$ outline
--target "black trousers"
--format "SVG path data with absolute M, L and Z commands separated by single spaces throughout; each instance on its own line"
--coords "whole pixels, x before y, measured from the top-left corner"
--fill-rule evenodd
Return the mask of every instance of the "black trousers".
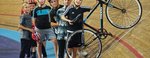
M 32 55 L 32 58 L 36 58 L 36 52 L 31 52 L 31 46 L 33 46 L 33 41 L 24 39 L 21 39 L 21 47 L 20 56 L 18 57 L 22 58 L 26 58 L 25 57 L 26 54 L 28 58 L 29 57 Z M 43 57 L 47 57 L 46 49 L 42 44 L 42 51 Z M 35 44 L 34 46 L 36 46 Z
M 30 50 L 31 44 L 30 40 L 22 39 L 21 40 L 21 47 L 20 56 L 18 57 L 23 58 L 25 58 L 25 55 L 27 55 L 27 57 L 30 57 Z
M 42 43 L 42 51 L 43 57 L 47 57 L 46 49 Z
M 42 50 L 43 58 L 46 57 L 47 57 L 46 49 L 42 43 Z M 31 52 L 32 58 L 36 58 L 36 52 Z M 32 45 L 31 44 L 31 46 L 32 46 Z
M 64 40 L 58 40 L 59 49 L 58 56 L 60 58 L 64 58 L 65 53 L 66 41 Z

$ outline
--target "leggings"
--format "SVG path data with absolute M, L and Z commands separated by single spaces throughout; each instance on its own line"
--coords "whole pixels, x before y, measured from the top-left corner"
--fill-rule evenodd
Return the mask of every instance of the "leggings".
M 26 54 L 28 58 L 30 57 L 30 50 L 31 44 L 30 40 L 22 39 L 21 40 L 21 47 L 20 56 L 18 57 L 22 58 L 26 58 L 25 57 Z
M 60 58 L 64 58 L 65 51 L 66 41 L 64 40 L 58 40 L 59 50 L 58 57 Z

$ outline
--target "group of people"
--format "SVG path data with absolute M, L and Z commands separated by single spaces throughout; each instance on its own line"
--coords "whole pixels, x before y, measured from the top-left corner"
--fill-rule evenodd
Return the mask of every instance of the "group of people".
M 73 0 L 64 0 L 63 5 L 61 5 L 59 4 L 59 0 L 47 0 L 50 6 L 49 6 L 45 4 L 46 0 L 30 0 L 26 2 L 23 5 L 20 18 L 21 18 L 20 22 L 19 27 L 21 30 L 21 45 L 20 58 L 25 58 L 27 54 L 27 58 L 31 58 L 29 57 L 36 58 L 47 58 L 46 48 L 45 50 L 46 45 L 46 41 L 52 41 L 54 45 L 54 49 L 56 58 L 65 58 L 65 49 L 66 41 L 65 37 L 67 33 L 67 30 L 74 31 L 79 30 L 83 28 L 83 13 L 91 10 L 90 9 L 89 7 L 81 7 L 82 1 L 83 0 L 75 0 L 73 1 L 73 5 L 71 5 L 71 1 Z M 68 51 L 72 54 L 73 58 L 76 58 L 76 54 L 79 46 L 80 48 L 81 44 L 81 34 L 77 34 L 79 35 L 74 36 L 70 42 L 69 42 L 70 44 L 68 46 Z M 39 37 L 39 39 L 38 40 L 34 40 L 32 34 L 33 36 L 33 32 L 34 33 L 37 32 Z M 73 22 L 73 19 L 77 17 L 76 16 L 80 15 L 77 19 L 77 21 Z M 47 51 L 47 52 L 51 52 L 52 51 Z M 36 50 L 37 48 L 37 52 L 36 54 Z M 36 55 L 37 53 L 37 57 Z

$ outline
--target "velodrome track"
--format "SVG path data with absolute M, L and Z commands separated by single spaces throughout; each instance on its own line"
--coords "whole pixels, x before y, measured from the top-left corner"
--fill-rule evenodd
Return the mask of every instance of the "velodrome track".
M 150 37 L 150 24 L 149 20 L 150 16 L 150 7 L 149 0 L 141 0 L 143 7 L 143 12 L 142 21 L 137 25 L 133 28 L 132 29 L 122 30 L 112 27 L 108 22 L 104 22 L 105 26 L 107 26 L 106 29 L 114 35 L 114 38 L 110 37 L 104 40 L 102 40 L 103 42 L 103 51 L 101 57 L 104 58 L 149 58 L 150 56 L 150 51 L 149 53 L 150 47 L 150 43 L 149 45 L 150 40 L 149 35 Z M 17 0 L 13 0 L 13 3 L 12 0 L 8 0 L 8 5 L 5 4 L 6 1 L 0 0 L 0 7 L 1 7 L 0 11 L 3 11 L 1 12 L 0 13 L 0 29 L 0 58 L 18 58 L 20 45 L 19 37 L 19 33 L 16 30 L 18 29 L 16 28 L 19 21 L 18 19 L 20 8 L 19 8 L 21 3 L 15 1 L 19 1 Z M 52 45 L 51 43 L 48 43 L 47 49 L 49 54 L 48 58 L 54 58 L 54 53 L 51 52 L 53 52 Z M 8 7 L 12 5 L 15 7 Z M 94 19 L 93 21 L 95 22 Z
M 5 29 L 1 29 L 0 27 L 0 58 L 19 58 L 19 55 L 20 51 L 19 53 L 20 49 L 20 40 L 19 36 L 20 36 L 19 32 L 11 30 Z M 46 47 L 47 51 L 47 55 L 50 57 L 48 58 L 55 58 L 53 47 L 53 44 L 51 42 L 47 42 L 47 49 Z

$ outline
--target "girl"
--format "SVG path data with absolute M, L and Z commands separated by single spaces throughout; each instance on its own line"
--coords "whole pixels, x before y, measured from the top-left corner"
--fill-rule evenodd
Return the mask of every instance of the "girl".
M 75 31 L 78 30 L 83 29 L 83 16 L 84 12 L 90 11 L 90 8 L 89 7 L 85 7 L 81 6 L 82 2 L 82 0 L 74 0 L 74 5 L 69 7 L 68 8 L 65 12 L 64 15 L 61 16 L 62 19 L 68 22 L 69 22 L 69 24 L 67 28 L 67 29 L 71 31 Z M 68 50 L 70 53 L 71 55 L 73 52 L 73 58 L 77 58 L 76 57 L 77 50 L 79 50 L 79 48 L 81 45 L 81 34 L 78 34 L 74 36 L 73 37 L 70 41 L 68 46 Z M 80 15 L 77 19 L 77 21 L 73 22 L 71 21 L 78 16 L 79 15 Z M 67 15 L 68 18 L 66 18 Z

